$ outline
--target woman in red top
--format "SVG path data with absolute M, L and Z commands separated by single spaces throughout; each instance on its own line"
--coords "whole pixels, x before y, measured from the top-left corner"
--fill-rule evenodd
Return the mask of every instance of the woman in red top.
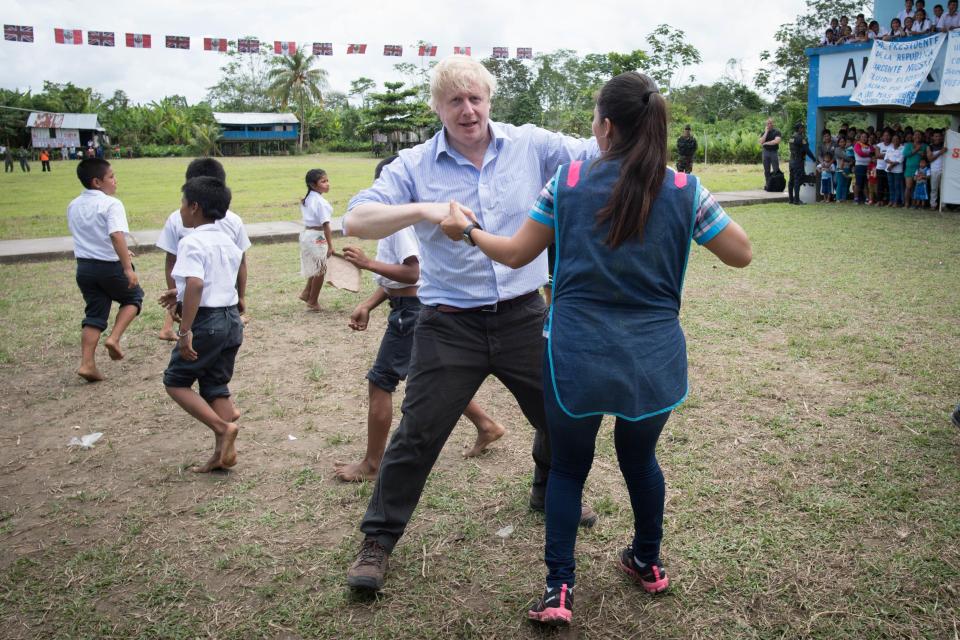
M 866 202 L 868 189 L 867 185 L 869 165 L 873 156 L 873 147 L 868 144 L 868 134 L 865 132 L 861 132 L 858 140 L 854 146 L 855 165 L 854 169 L 855 175 L 855 190 L 854 199 L 857 204 L 862 204 Z

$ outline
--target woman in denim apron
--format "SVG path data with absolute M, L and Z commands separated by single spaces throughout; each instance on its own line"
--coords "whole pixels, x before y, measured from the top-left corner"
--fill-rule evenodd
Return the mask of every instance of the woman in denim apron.
M 646 75 L 629 71 L 607 82 L 598 96 L 592 127 L 602 153 L 598 159 L 563 166 L 544 189 L 520 230 L 511 238 L 492 235 L 479 228 L 470 211 L 453 201 L 449 218 L 441 226 L 450 239 L 464 239 L 493 259 L 514 268 L 530 263 L 551 244 L 555 244 L 554 291 L 545 333 L 548 340 L 544 365 L 545 404 L 552 445 L 552 466 L 547 488 L 545 560 L 548 568 L 546 593 L 527 612 L 532 621 L 562 625 L 571 622 L 575 572 L 574 551 L 582 490 L 593 459 L 595 440 L 603 415 L 616 415 L 615 440 L 619 464 L 628 488 L 636 522 L 633 543 L 620 554 L 618 566 L 647 592 L 662 592 L 670 584 L 659 557 L 665 490 L 654 447 L 671 411 L 687 398 L 686 344 L 679 320 L 682 283 L 692 240 L 704 245 L 728 265 L 743 267 L 751 261 L 751 247 L 745 232 L 731 220 L 696 178 L 667 168 L 667 107 L 654 82 Z

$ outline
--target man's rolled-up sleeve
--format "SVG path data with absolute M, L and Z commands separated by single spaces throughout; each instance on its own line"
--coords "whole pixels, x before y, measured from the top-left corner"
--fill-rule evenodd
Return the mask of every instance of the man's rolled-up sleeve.
M 380 176 L 371 187 L 361 191 L 351 198 L 347 207 L 347 211 L 342 220 L 344 233 L 347 234 L 351 212 L 356 206 L 367 203 L 373 203 L 391 205 L 406 204 L 417 201 L 413 181 L 407 168 L 402 159 L 398 158 L 382 169 Z

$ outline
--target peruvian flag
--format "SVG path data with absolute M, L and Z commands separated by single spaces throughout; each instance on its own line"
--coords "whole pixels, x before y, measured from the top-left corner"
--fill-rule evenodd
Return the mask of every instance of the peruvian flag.
M 471 46 L 454 46 L 454 55 L 460 55 L 471 56 Z
M 88 31 L 88 44 L 93 46 L 114 47 L 115 45 L 115 36 L 114 32 L 98 31 Z
M 492 57 L 495 58 L 509 58 L 509 51 L 508 47 L 494 47 Z
M 367 46 L 366 44 L 349 44 L 347 50 L 347 54 L 365 54 Z
M 5 25 L 4 26 L 4 38 L 7 41 L 22 42 L 30 43 L 34 42 L 34 37 L 33 26 Z
M 384 45 L 384 56 L 402 56 L 402 45 Z
M 333 54 L 333 50 L 332 43 L 327 42 L 323 43 L 318 43 L 314 42 L 313 45 L 313 55 L 332 56 Z
M 274 41 L 274 50 L 275 54 L 282 55 L 293 55 L 296 51 L 296 46 L 295 42 L 291 41 Z
M 532 59 L 533 55 L 532 48 L 517 48 L 517 53 L 516 57 L 519 59 Z
M 55 28 L 55 42 L 61 44 L 76 45 L 80 45 L 83 43 L 82 30 L 76 29 L 69 29 Z
M 239 53 L 255 53 L 259 51 L 260 47 L 260 43 L 258 39 L 238 39 L 237 49 Z
M 213 51 L 226 52 L 228 41 L 224 38 L 204 38 L 204 50 L 209 51 Z
M 133 48 L 151 48 L 151 44 L 152 42 L 150 34 L 146 34 L 126 33 L 126 46 Z
M 166 48 L 181 49 L 190 49 L 190 37 L 186 36 L 168 36 L 166 38 Z M 211 39 L 205 39 L 208 41 Z
M 420 45 L 418 55 L 421 57 L 432 57 L 436 56 L 437 52 L 437 46 L 428 44 L 426 45 Z

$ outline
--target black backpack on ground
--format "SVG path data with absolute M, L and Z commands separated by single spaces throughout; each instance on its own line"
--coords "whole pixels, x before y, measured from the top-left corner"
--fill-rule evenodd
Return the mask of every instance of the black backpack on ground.
M 778 170 L 771 173 L 766 181 L 765 191 L 781 193 L 786 189 L 786 181 L 783 172 Z

